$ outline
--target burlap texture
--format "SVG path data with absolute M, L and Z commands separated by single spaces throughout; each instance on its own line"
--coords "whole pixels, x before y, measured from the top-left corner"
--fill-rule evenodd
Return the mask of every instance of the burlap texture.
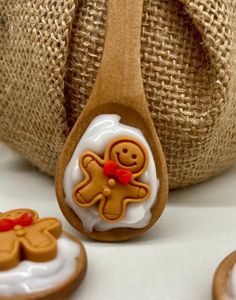
M 163 146 L 167 161 L 171 188 L 181 187 L 204 180 L 220 172 L 230 166 L 236 157 L 236 62 L 236 0 L 144 0 L 141 59 L 143 77 L 146 95 L 152 117 Z M 96 78 L 103 50 L 106 21 L 106 0 L 91 0 L 76 2 L 76 0 L 36 0 L 32 1 L 20 0 L 0 0 L 0 137 L 15 149 L 21 152 L 35 165 L 49 174 L 54 175 L 57 158 L 67 136 L 87 101 Z

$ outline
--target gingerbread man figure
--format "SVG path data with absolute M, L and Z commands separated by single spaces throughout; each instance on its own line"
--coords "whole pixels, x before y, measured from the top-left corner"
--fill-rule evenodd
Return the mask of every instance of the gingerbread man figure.
M 12 210 L 5 213 L 0 213 L 0 270 L 6 270 L 14 267 L 22 260 L 29 260 L 37 262 L 49 261 L 55 257 L 57 253 L 57 244 L 56 239 L 61 235 L 62 229 L 60 221 L 55 218 L 39 218 L 37 213 L 35 211 L 27 209 L 15 209 L 17 210 Z
M 98 204 L 98 209 L 100 217 L 105 221 L 112 223 L 119 222 L 125 215 L 128 204 L 132 202 L 141 202 L 146 200 L 150 194 L 150 186 L 137 180 L 138 177 L 145 172 L 148 164 L 148 155 L 144 145 L 139 140 L 125 136 L 112 140 L 107 146 L 105 150 L 104 158 L 100 158 L 98 155 L 91 151 L 83 152 L 79 161 L 80 167 L 85 176 L 84 180 L 75 187 L 73 194 L 73 198 L 76 204 L 83 208 L 86 208 Z

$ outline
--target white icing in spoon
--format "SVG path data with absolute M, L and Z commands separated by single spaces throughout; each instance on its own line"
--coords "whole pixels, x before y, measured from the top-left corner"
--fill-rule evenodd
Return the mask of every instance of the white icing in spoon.
M 120 115 L 105 114 L 96 117 L 91 123 L 83 135 L 76 147 L 71 159 L 66 168 L 64 176 L 64 185 L 65 201 L 80 219 L 85 229 L 90 232 L 94 230 L 100 231 L 104 231 L 116 228 L 126 227 L 133 228 L 143 228 L 149 224 L 151 217 L 151 209 L 156 200 L 159 187 L 159 182 L 157 175 L 155 164 L 151 150 L 145 138 L 140 130 L 120 123 Z M 146 201 L 139 203 L 130 203 L 127 208 L 125 217 L 117 223 L 108 223 L 100 219 L 98 212 L 95 206 L 87 208 L 82 208 L 75 204 L 72 198 L 73 188 L 84 178 L 79 166 L 79 158 L 82 152 L 90 149 L 99 155 L 103 155 L 106 145 L 114 138 L 125 135 L 133 137 L 141 141 L 146 147 L 149 157 L 149 163 L 145 173 L 140 176 L 140 181 L 149 184 L 151 188 L 151 195 Z

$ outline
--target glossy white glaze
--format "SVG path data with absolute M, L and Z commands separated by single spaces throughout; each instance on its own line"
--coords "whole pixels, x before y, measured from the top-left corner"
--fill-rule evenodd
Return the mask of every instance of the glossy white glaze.
M 77 243 L 62 235 L 58 240 L 58 250 L 57 257 L 50 261 L 42 263 L 38 262 L 26 261 L 22 261 L 19 265 L 12 269 L 4 271 L 0 271 L 0 296 L 9 296 L 30 294 L 31 293 L 44 291 L 51 288 L 55 287 L 63 282 L 69 278 L 75 272 L 76 266 L 76 259 L 80 254 L 80 245 Z
M 143 228 L 150 222 L 151 216 L 151 209 L 155 202 L 159 186 L 159 181 L 157 178 L 156 168 L 151 150 L 145 138 L 140 130 L 120 123 L 120 116 L 108 114 L 98 116 L 93 120 L 78 143 L 74 152 L 66 168 L 64 176 L 64 184 L 65 200 L 66 202 L 80 219 L 85 229 L 90 232 L 94 230 L 101 231 L 105 231 L 114 228 L 128 227 L 131 228 Z M 149 157 L 149 163 L 147 169 L 143 175 L 139 178 L 141 182 L 148 183 L 151 188 L 151 195 L 146 201 L 139 203 L 130 203 L 127 208 L 125 217 L 117 223 L 108 223 L 100 219 L 98 212 L 95 206 L 87 208 L 81 208 L 75 204 L 72 198 L 73 188 L 83 179 L 83 175 L 79 167 L 79 158 L 82 152 L 90 149 L 99 155 L 103 155 L 107 144 L 114 138 L 125 135 L 134 137 L 142 142 L 146 147 Z

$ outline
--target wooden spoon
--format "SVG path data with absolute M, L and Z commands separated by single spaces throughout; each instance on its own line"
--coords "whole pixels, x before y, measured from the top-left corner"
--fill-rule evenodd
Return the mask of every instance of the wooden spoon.
M 145 231 L 154 224 L 157 219 L 159 218 L 165 207 L 168 193 L 168 180 L 166 164 L 161 145 L 152 121 L 145 97 L 141 71 L 140 55 L 141 41 L 141 29 L 143 5 L 143 0 L 108 0 L 108 13 L 106 35 L 103 55 L 100 67 L 95 84 L 88 102 L 74 126 L 65 144 L 58 163 L 56 178 L 56 190 L 59 204 L 65 216 L 71 224 L 81 232 L 94 239 L 110 241 L 125 240 L 133 237 Z M 152 217 L 150 223 L 145 227 L 141 229 L 122 228 L 110 230 L 105 232 L 94 231 L 89 233 L 85 231 L 79 219 L 74 213 L 66 204 L 64 200 L 63 181 L 64 172 L 78 142 L 92 120 L 100 114 L 117 114 L 121 116 L 121 123 L 140 129 L 148 142 L 154 157 L 160 185 L 156 203 L 152 209 Z
M 213 299 L 216 300 L 222 300 L 231 299 L 231 297 L 229 294 L 229 282 L 230 274 L 235 264 L 236 266 L 236 251 L 235 251 L 230 254 L 221 262 L 216 271 L 214 276 L 213 283 Z

